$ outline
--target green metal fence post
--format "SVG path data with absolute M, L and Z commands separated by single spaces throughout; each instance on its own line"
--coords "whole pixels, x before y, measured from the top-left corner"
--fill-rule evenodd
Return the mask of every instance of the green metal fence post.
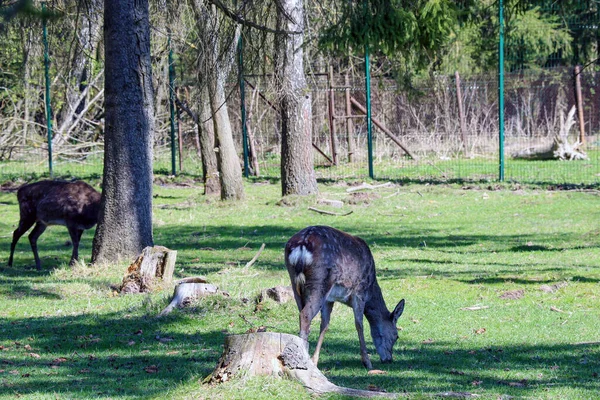
M 498 70 L 499 76 L 498 85 L 499 103 L 498 101 L 499 123 L 499 181 L 503 182 L 505 178 L 504 174 L 505 170 L 504 149 L 504 73 L 504 36 L 505 32 L 504 28 L 504 9 L 503 0 L 499 0 L 499 35 L 498 50 L 499 54 L 498 59 Z
M 368 44 L 365 44 L 365 65 L 366 87 L 366 107 L 367 129 L 368 159 L 369 177 L 374 180 L 373 161 L 372 131 L 371 104 L 371 94 L 370 71 L 369 48 Z
M 47 27 L 45 15 L 42 20 L 43 26 L 44 63 L 45 73 L 45 99 L 46 107 L 47 129 L 48 155 L 49 169 L 49 174 L 52 179 L 53 177 L 52 143 L 52 117 L 50 83 L 49 69 L 50 65 L 49 53 L 49 49 L 47 37 Z M 45 13 L 46 7 L 46 3 L 42 1 L 42 12 Z
M 168 60 L 169 70 L 168 68 L 169 82 L 169 97 L 170 119 L 171 143 L 171 157 L 172 175 L 177 175 L 176 166 L 176 151 L 177 147 L 175 131 L 175 92 L 174 88 L 175 82 L 175 72 L 173 58 L 173 53 L 171 45 L 171 36 L 169 33 L 168 40 L 168 48 L 169 46 Z
M 245 91 L 244 73 L 243 56 L 243 38 L 240 33 L 238 44 L 238 73 L 240 96 L 241 122 L 243 145 L 244 176 L 247 178 L 249 177 L 249 166 L 248 143 L 248 138 L 246 122 Z

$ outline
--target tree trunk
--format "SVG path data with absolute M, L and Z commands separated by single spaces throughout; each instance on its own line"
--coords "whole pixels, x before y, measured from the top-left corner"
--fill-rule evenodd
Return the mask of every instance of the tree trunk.
M 224 86 L 226 75 L 219 73 L 213 86 L 215 90 L 211 94 L 211 107 L 213 114 L 214 128 L 216 133 L 217 157 L 221 190 L 221 200 L 240 200 L 244 198 L 244 191 L 241 167 L 240 161 L 234 145 L 232 128 L 227 108 L 225 90 Z
M 229 24 L 226 19 L 220 17 L 215 7 L 207 5 L 203 0 L 194 0 L 192 3 L 200 36 L 202 40 L 199 70 L 199 80 L 202 86 L 207 88 L 214 132 L 215 136 L 214 141 L 217 151 L 216 157 L 218 169 L 221 199 L 226 200 L 236 200 L 244 198 L 244 194 L 241 165 L 234 143 L 232 130 L 227 108 L 225 89 L 225 83 L 234 62 L 235 51 L 240 32 L 239 27 Z
M 297 336 L 273 332 L 260 332 L 240 335 L 233 335 L 226 337 L 223 354 L 213 373 L 207 379 L 214 383 L 224 382 L 233 377 L 241 375 L 250 376 L 262 375 L 285 376 L 298 380 L 313 394 L 338 393 L 345 396 L 360 397 L 379 397 L 396 398 L 400 395 L 389 393 L 352 389 L 338 386 L 330 382 L 318 369 L 312 362 L 307 352 L 305 343 Z
M 282 194 L 287 195 L 293 194 L 302 195 L 316 194 L 318 190 L 313 165 L 311 126 L 312 112 L 311 107 L 311 100 L 306 81 L 303 64 L 303 34 L 281 34 L 276 37 L 275 64 L 275 78 L 277 90 L 280 97 L 281 113 L 281 133 L 282 137 L 281 164 Z M 277 26 L 278 30 L 295 31 L 304 31 L 304 13 L 302 0 L 282 0 L 281 5 L 277 10 Z
M 198 122 L 200 138 L 200 146 L 202 158 L 204 189 L 204 195 L 220 195 L 220 185 L 217 158 L 215 151 L 215 141 L 214 124 L 212 118 L 212 114 L 208 94 L 208 90 L 205 86 L 201 93 L 200 106 L 200 117 Z
M 153 95 L 150 52 L 149 12 L 147 0 L 125 1 L 105 0 L 105 15 L 104 34 L 106 75 L 105 84 L 105 118 L 106 124 L 102 203 L 92 251 L 92 263 L 113 262 L 123 259 L 130 260 L 140 254 L 145 247 L 153 245 L 152 218 L 152 149 L 154 128 L 153 111 Z

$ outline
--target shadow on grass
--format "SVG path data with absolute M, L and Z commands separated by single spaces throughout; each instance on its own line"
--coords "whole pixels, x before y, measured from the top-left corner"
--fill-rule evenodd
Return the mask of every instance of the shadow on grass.
M 70 397 L 161 397 L 182 383 L 200 380 L 212 372 L 221 354 L 225 334 L 216 327 L 207 330 L 191 329 L 191 333 L 171 333 L 170 327 L 190 323 L 189 316 L 179 312 L 161 320 L 150 316 L 132 316 L 118 312 L 98 315 L 57 316 L 16 320 L 0 318 L 0 341 L 3 345 L 1 396 L 49 393 Z M 381 387 L 389 392 L 434 393 L 451 390 L 485 393 L 508 393 L 512 395 L 526 396 L 541 393 L 545 387 L 577 389 L 596 393 L 600 388 L 597 374 L 600 369 L 600 346 L 596 343 L 539 345 L 521 344 L 493 347 L 440 342 L 425 344 L 412 341 L 403 334 L 396 346 L 394 363 L 381 365 L 375 352 L 371 350 L 374 367 L 387 371 L 387 375 L 367 375 L 360 361 L 358 340 L 353 332 L 347 339 L 330 335 L 326 338 L 319 366 L 334 383 L 364 390 L 370 385 Z M 368 349 L 373 350 L 369 338 Z
M 472 347 L 458 346 L 454 343 L 421 344 L 408 342 L 401 337 L 396 346 L 393 364 L 381 364 L 375 352 L 371 356 L 375 368 L 387 371 L 387 375 L 368 376 L 364 373 L 348 374 L 349 370 L 355 372 L 362 367 L 358 349 L 358 339 L 345 343 L 325 341 L 320 365 L 336 383 L 357 388 L 366 388 L 371 384 L 385 389 L 389 392 L 436 393 L 448 391 L 460 391 L 491 395 L 507 393 L 514 396 L 532 396 L 534 392 L 543 393 L 547 387 L 560 393 L 559 388 L 586 390 L 590 396 L 600 390 L 600 382 L 597 377 L 600 366 L 600 343 L 564 344 L 544 345 L 518 344 L 499 347 Z
M 152 317 L 133 317 L 120 313 L 102 315 L 59 316 L 18 320 L 0 319 L 0 342 L 3 346 L 1 366 L 3 370 L 0 396 L 39 393 L 54 393 L 61 395 L 90 398 L 98 396 L 107 397 L 140 397 L 157 396 L 188 380 L 201 378 L 209 374 L 216 364 L 220 355 L 224 334 L 219 330 L 186 334 L 161 333 L 162 329 L 178 322 L 177 317 L 159 319 Z

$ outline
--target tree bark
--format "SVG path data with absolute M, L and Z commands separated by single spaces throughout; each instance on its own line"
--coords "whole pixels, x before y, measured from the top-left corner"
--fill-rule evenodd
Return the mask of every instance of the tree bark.
M 153 245 L 152 218 L 152 147 L 154 130 L 152 77 L 151 72 L 149 14 L 148 0 L 105 0 L 104 34 L 106 75 L 105 84 L 105 148 L 101 210 L 92 250 L 92 263 L 113 262 L 123 259 L 130 260 L 140 254 L 145 247 Z
M 277 90 L 280 97 L 281 113 L 281 132 L 282 138 L 281 149 L 281 166 L 282 192 L 284 196 L 293 194 L 302 195 L 316 194 L 318 190 L 313 164 L 311 129 L 311 122 L 312 114 L 310 93 L 307 86 L 303 64 L 303 34 L 280 34 L 276 37 L 275 50 L 275 81 Z M 277 29 L 289 31 L 304 31 L 304 12 L 302 0 L 282 0 L 280 5 L 277 9 Z

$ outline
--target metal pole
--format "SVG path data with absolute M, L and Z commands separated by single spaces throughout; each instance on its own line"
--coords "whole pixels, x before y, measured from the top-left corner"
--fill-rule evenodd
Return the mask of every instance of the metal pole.
M 243 66 L 243 38 L 240 33 L 238 44 L 238 73 L 240 96 L 241 120 L 242 129 L 243 149 L 244 171 L 244 175 L 247 179 L 249 176 L 249 168 L 248 145 L 248 137 L 246 116 L 245 97 L 245 86 Z
M 504 173 L 505 166 L 504 159 L 504 83 L 504 33 L 505 35 L 504 26 L 504 9 L 503 0 L 499 0 L 499 35 L 498 52 L 499 50 L 498 65 L 499 79 L 498 83 L 499 103 L 499 149 L 499 181 L 503 182 L 505 178 Z
M 367 130 L 368 152 L 368 159 L 369 177 L 374 180 L 373 163 L 372 135 L 371 103 L 371 95 L 370 72 L 369 49 L 368 44 L 365 44 L 365 65 L 366 87 L 366 104 Z
M 49 168 L 49 174 L 52 179 L 53 177 L 52 143 L 52 113 L 51 104 L 50 81 L 49 70 L 50 64 L 49 53 L 49 49 L 47 37 L 47 28 L 46 19 L 44 16 L 42 20 L 43 24 L 43 33 L 44 55 L 45 81 L 45 99 L 46 107 L 47 129 L 48 156 Z M 42 1 L 42 11 L 45 15 L 46 3 Z
M 171 44 L 171 37 L 169 33 L 168 40 L 168 45 L 169 49 L 168 58 L 169 71 L 168 69 L 169 85 L 169 97 L 170 119 L 171 145 L 171 157 L 172 175 L 177 175 L 176 164 L 176 157 L 177 147 L 175 131 L 175 92 L 174 88 L 175 82 L 175 73 L 173 59 L 173 54 Z

